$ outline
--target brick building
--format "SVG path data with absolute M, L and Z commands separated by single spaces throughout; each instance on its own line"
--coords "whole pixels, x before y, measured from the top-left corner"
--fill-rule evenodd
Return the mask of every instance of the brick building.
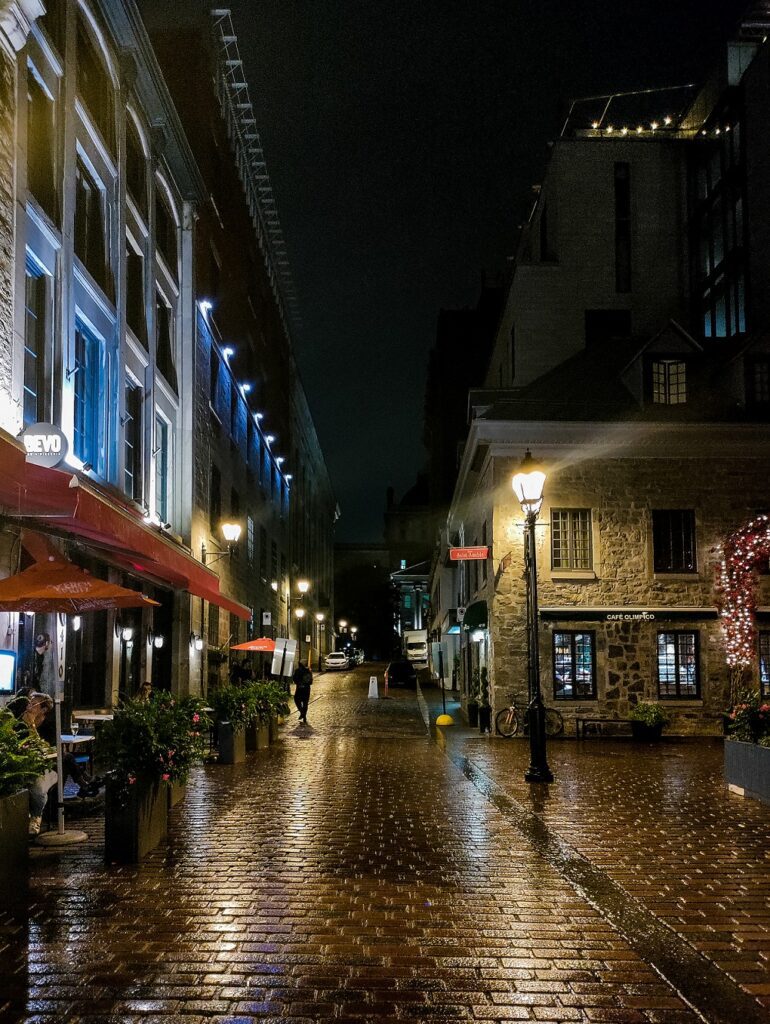
M 487 668 L 494 707 L 527 694 L 522 515 L 511 489 L 511 478 L 528 447 L 550 472 L 537 531 L 543 692 L 568 719 L 592 715 L 622 718 L 641 697 L 668 702 L 674 732 L 719 732 L 728 687 L 714 593 L 715 545 L 767 505 L 770 323 L 764 307 L 768 202 L 764 131 L 770 64 L 765 27 L 755 17 L 740 27 L 702 90 L 668 90 L 575 103 L 563 133 L 552 145 L 548 169 L 522 237 L 484 388 L 470 393 L 470 429 L 433 582 L 434 626 L 446 635 L 459 607 L 467 607 L 459 651 L 464 691 Z M 488 561 L 447 565 L 448 545 L 488 544 Z M 756 670 L 770 638 L 762 632 Z

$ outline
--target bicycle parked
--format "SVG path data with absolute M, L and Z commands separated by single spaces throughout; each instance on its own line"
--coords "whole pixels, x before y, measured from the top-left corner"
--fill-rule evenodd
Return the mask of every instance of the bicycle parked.
M 528 725 L 526 708 L 520 709 L 516 702 L 516 698 L 512 697 L 510 705 L 498 712 L 495 718 L 496 733 L 505 738 L 511 738 L 518 734 L 520 730 L 523 735 L 528 735 Z M 546 736 L 556 736 L 564 733 L 564 721 L 562 715 L 557 709 L 546 707 L 545 712 Z

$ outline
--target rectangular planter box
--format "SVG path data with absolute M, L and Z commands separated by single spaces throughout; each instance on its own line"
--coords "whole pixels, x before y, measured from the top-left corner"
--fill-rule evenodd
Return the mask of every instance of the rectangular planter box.
M 185 799 L 186 793 L 186 784 L 176 782 L 166 787 L 168 795 L 168 805 L 169 809 L 179 804 Z
M 219 722 L 218 727 L 219 764 L 233 764 L 242 762 L 245 758 L 246 752 L 246 738 L 244 728 L 234 729 L 230 722 Z
M 278 728 L 280 719 L 273 717 L 271 717 L 269 721 L 269 735 L 270 743 L 274 743 L 278 737 Z
M 108 786 L 105 796 L 105 860 L 107 864 L 135 863 L 141 861 L 168 835 L 168 805 L 169 797 L 166 785 L 160 783 L 138 780 L 129 788 L 128 801 L 122 805 L 114 789 Z
M 269 748 L 270 742 L 270 733 L 269 724 L 266 722 L 259 722 L 257 725 L 256 735 L 257 741 L 257 750 L 264 750 Z
M 761 747 L 755 744 L 731 740 L 724 742 L 724 777 L 731 791 L 756 799 L 766 804 L 770 804 L 770 748 Z
M 257 728 L 257 724 L 255 720 L 244 727 L 245 746 L 246 752 L 252 752 L 258 750 Z
M 26 892 L 28 872 L 28 855 L 29 797 L 26 789 L 17 793 L 0 799 L 0 872 L 0 905 L 8 902 L 16 895 Z

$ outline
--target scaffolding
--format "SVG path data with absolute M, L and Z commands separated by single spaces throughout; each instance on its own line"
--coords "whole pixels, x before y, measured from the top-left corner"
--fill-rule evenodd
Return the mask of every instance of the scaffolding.
M 286 244 L 269 175 L 247 82 L 229 9 L 220 8 L 211 10 L 216 49 L 215 85 L 222 113 L 238 168 L 256 235 L 287 337 L 291 338 L 291 329 L 301 328 L 297 297 L 289 262 Z

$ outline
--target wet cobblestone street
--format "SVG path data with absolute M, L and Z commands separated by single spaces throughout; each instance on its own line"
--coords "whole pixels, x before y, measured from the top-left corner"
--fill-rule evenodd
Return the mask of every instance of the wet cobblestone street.
M 458 763 L 465 742 L 488 779 L 522 803 L 531 799 L 519 778 L 523 744 L 453 739 L 447 754 L 429 739 L 414 693 L 398 693 L 389 701 L 367 701 L 368 669 L 318 680 L 305 729 L 292 717 L 276 745 L 235 767 L 207 766 L 192 777 L 186 799 L 172 814 L 171 840 L 139 868 L 104 868 L 97 818 L 86 819 L 90 844 L 58 854 L 35 850 L 28 907 L 14 914 L 0 913 L 0 1021 L 63 1024 L 285 1021 L 417 1022 L 459 1020 L 689 1024 L 700 1019 L 590 899 L 583 895 Z M 645 784 L 620 757 L 580 781 L 568 775 L 577 746 L 564 744 L 556 782 L 537 814 L 669 922 L 682 916 L 681 897 L 656 874 L 662 857 L 671 861 L 671 878 L 691 877 L 692 901 L 676 931 L 721 917 L 712 955 L 726 978 L 738 942 L 744 998 L 761 1012 L 758 976 L 768 964 L 767 917 L 755 916 L 747 872 L 755 869 L 769 816 L 740 804 L 728 826 L 720 817 L 673 829 L 666 814 L 654 829 L 655 808 L 687 799 L 660 774 Z M 708 761 L 689 767 L 686 748 L 672 748 L 685 757 L 671 774 L 683 787 L 706 787 Z M 629 796 L 626 814 L 609 821 L 605 809 L 618 791 Z M 768 895 L 767 877 L 760 875 L 754 895 L 757 908 Z M 704 829 L 712 837 L 718 860 L 698 843 Z M 750 838 L 738 829 L 747 822 L 758 831 Z M 634 826 L 643 839 L 624 845 Z

